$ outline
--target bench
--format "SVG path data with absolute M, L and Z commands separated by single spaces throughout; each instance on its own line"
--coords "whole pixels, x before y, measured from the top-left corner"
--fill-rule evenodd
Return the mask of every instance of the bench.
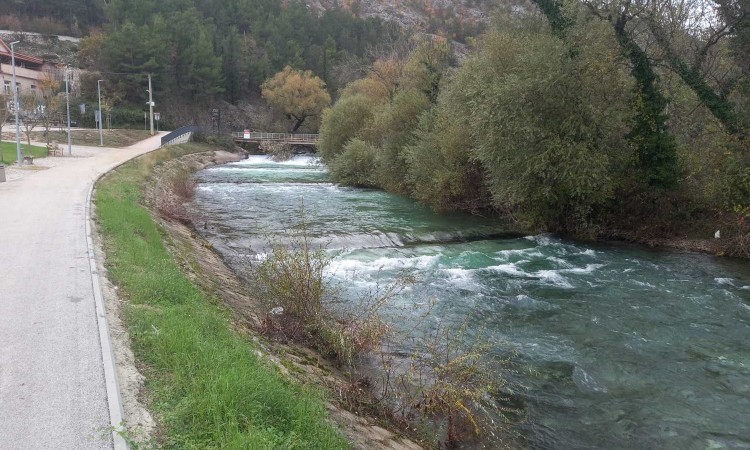
M 48 155 L 49 156 L 63 156 L 63 150 L 56 141 L 52 141 L 51 143 L 47 145 Z

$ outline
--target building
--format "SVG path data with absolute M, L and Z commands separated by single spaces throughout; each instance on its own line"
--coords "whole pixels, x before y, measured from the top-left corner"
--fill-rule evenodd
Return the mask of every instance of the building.
M 42 81 L 54 75 L 55 67 L 47 63 L 42 59 L 15 51 L 16 75 L 16 81 L 19 92 L 30 90 L 32 91 L 40 89 Z M 0 38 L 0 92 L 7 95 L 12 95 L 12 81 L 13 73 L 11 47 Z

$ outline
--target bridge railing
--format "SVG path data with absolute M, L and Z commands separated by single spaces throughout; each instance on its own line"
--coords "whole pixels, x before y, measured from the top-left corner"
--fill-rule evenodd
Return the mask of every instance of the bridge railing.
M 161 138 L 161 146 L 169 145 L 176 142 L 176 141 L 189 140 L 193 133 L 194 133 L 201 128 L 193 124 L 188 126 L 184 126 L 176 130 L 169 133 Z
M 319 134 L 291 133 L 278 133 L 256 132 L 245 133 L 241 132 L 236 132 L 232 134 L 235 139 L 242 140 L 265 141 L 263 140 L 272 141 L 303 142 L 317 142 L 319 138 Z

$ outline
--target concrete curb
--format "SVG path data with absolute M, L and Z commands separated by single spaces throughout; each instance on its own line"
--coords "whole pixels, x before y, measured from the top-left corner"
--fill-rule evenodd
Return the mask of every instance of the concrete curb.
M 105 304 L 101 288 L 100 277 L 96 257 L 93 235 L 92 201 L 96 184 L 99 180 L 112 171 L 140 156 L 158 150 L 160 146 L 136 156 L 128 160 L 109 168 L 94 179 L 89 187 L 85 207 L 85 228 L 89 262 L 92 279 L 92 284 L 95 301 L 98 327 L 104 370 L 104 375 L 113 441 L 113 450 L 130 450 L 129 445 L 122 435 L 126 430 L 124 426 L 123 415 L 123 410 L 120 390 L 117 378 L 117 370 L 109 332 L 109 326 L 107 321 Z
M 104 375 L 113 441 L 113 450 L 129 450 L 129 447 L 122 434 L 125 430 L 123 423 L 123 413 L 114 355 L 111 343 L 106 315 L 106 311 L 102 292 L 94 247 L 92 219 L 91 213 L 92 205 L 92 198 L 95 185 L 109 170 L 93 181 L 89 189 L 85 206 L 86 214 L 85 227 L 89 261 L 92 278 L 92 284 L 95 301 L 98 327 L 104 370 Z

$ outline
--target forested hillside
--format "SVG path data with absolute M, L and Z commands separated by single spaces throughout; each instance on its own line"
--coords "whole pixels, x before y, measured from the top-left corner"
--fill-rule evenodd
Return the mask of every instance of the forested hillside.
M 368 47 L 388 42 L 398 35 L 398 30 L 376 19 L 361 20 L 342 10 L 333 9 L 316 18 L 302 3 L 290 2 L 284 4 L 274 0 L 243 0 L 217 1 L 205 0 L 137 1 L 115 0 L 108 7 L 110 22 L 103 35 L 93 36 L 82 47 L 89 69 L 126 74 L 117 81 L 117 87 L 125 98 L 145 100 L 142 82 L 145 73 L 153 73 L 157 93 L 187 97 L 199 102 L 210 100 L 218 96 L 232 103 L 258 90 L 263 81 L 286 66 L 312 70 L 325 81 L 330 81 L 333 64 L 347 57 L 362 57 Z
M 524 229 L 557 231 L 583 236 L 622 236 L 645 240 L 667 236 L 712 238 L 715 230 L 722 230 L 726 253 L 750 255 L 750 143 L 747 132 L 750 125 L 750 5 L 744 0 L 712 3 L 660 1 L 560 2 L 537 0 L 538 13 L 498 21 L 496 27 L 479 40 L 476 52 L 458 68 L 451 67 L 450 52 L 437 40 L 427 41 L 413 52 L 375 61 L 367 77 L 347 86 L 337 104 L 323 116 L 320 149 L 336 180 L 349 185 L 378 187 L 411 196 L 439 210 L 462 210 L 513 217 Z
M 84 34 L 78 53 L 79 67 L 85 70 L 79 91 L 87 101 L 96 101 L 96 80 L 101 78 L 106 107 L 117 106 L 119 116 L 138 124 L 141 107 L 147 100 L 147 74 L 152 75 L 155 96 L 163 107 L 164 119 L 178 124 L 190 119 L 189 109 L 207 111 L 208 105 L 223 101 L 235 104 L 248 99 L 259 100 L 261 83 L 287 66 L 302 70 L 310 70 L 324 81 L 331 92 L 335 92 L 339 80 L 347 81 L 369 62 L 368 50 L 380 46 L 386 47 L 405 35 L 398 25 L 384 22 L 377 18 L 360 19 L 351 12 L 335 7 L 315 13 L 300 1 L 279 2 L 275 0 L 114 0 L 105 4 L 98 0 L 64 1 L 35 0 L 4 6 L 2 21 L 10 29 L 67 34 Z M 176 112 L 188 114 L 175 119 Z M 130 105 L 132 112 L 123 112 Z

